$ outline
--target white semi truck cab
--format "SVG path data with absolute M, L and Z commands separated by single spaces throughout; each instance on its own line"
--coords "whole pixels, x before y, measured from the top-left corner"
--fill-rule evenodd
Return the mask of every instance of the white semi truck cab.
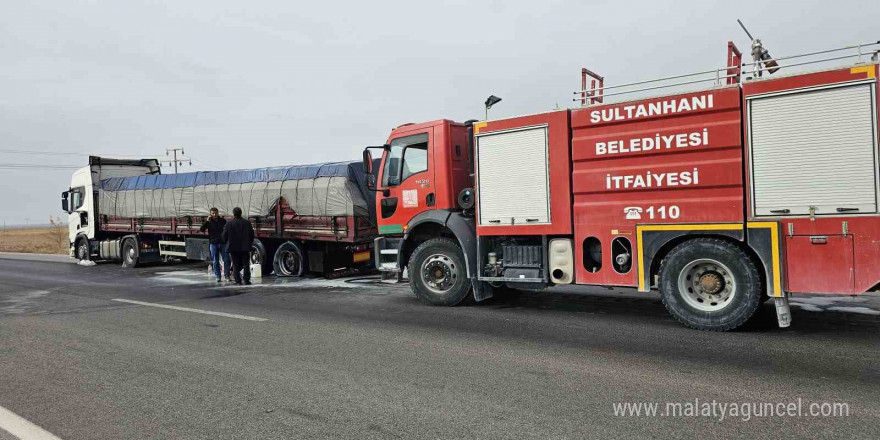
M 83 260 L 97 253 L 99 244 L 97 221 L 98 210 L 96 193 L 98 189 L 95 185 L 100 183 L 102 179 L 141 175 L 160 174 L 160 166 L 157 159 L 114 159 L 89 156 L 89 165 L 75 171 L 72 176 L 69 190 L 62 193 L 62 209 L 68 213 L 70 256 Z

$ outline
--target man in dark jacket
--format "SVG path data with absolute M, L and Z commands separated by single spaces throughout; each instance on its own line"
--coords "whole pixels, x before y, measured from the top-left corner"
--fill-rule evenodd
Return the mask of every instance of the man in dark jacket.
M 219 210 L 215 207 L 210 209 L 210 218 L 204 222 L 200 228 L 200 232 L 208 231 L 210 247 L 210 254 L 212 259 L 213 269 L 217 282 L 221 282 L 221 268 L 220 260 L 223 259 L 223 271 L 226 276 L 226 280 L 229 281 L 230 261 L 225 240 L 223 239 L 222 234 L 227 222 L 223 217 L 219 217 Z
M 221 237 L 226 241 L 233 265 L 235 284 L 242 285 L 242 270 L 244 273 L 244 285 L 251 285 L 250 260 L 250 252 L 254 237 L 254 229 L 248 220 L 242 218 L 242 209 L 236 206 L 233 210 L 234 218 L 226 224 Z

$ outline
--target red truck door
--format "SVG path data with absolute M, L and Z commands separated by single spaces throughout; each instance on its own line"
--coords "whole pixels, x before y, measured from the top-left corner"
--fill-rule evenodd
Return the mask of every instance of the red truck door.
M 395 137 L 389 140 L 390 148 L 384 154 L 380 173 L 379 188 L 388 192 L 380 199 L 378 213 L 380 234 L 402 233 L 408 221 L 421 212 L 432 208 L 436 203 L 433 160 L 432 155 L 434 139 L 433 126 L 395 134 Z

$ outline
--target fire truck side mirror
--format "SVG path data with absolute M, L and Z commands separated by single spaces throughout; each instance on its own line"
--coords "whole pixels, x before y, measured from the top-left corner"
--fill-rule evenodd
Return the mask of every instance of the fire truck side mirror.
M 386 144 L 381 146 L 369 146 L 364 149 L 362 158 L 366 184 L 369 189 L 375 191 L 377 186 L 376 184 L 377 180 L 375 175 L 377 165 L 373 158 L 370 149 L 380 149 L 381 151 L 380 157 L 385 152 L 390 150 L 390 146 Z
M 365 172 L 368 176 L 373 174 L 373 163 L 372 156 L 368 148 L 363 151 L 363 165 Z

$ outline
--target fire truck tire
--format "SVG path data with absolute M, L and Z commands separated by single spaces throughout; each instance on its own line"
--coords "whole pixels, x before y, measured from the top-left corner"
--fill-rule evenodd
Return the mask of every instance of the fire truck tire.
M 446 306 L 454 306 L 460 304 L 468 297 L 470 290 L 470 284 L 462 250 L 454 240 L 447 238 L 434 238 L 424 242 L 417 247 L 410 258 L 408 268 L 411 289 L 421 301 L 429 305 Z
M 122 253 L 122 266 L 128 268 L 133 268 L 137 267 L 139 262 L 137 244 L 136 240 L 132 239 L 127 239 L 123 242 L 121 251 Z
M 734 244 L 724 240 L 712 238 L 700 238 L 687 241 L 678 245 L 662 260 L 660 268 L 660 291 L 662 301 L 672 316 L 688 327 L 701 330 L 724 331 L 735 329 L 751 318 L 759 306 L 763 291 L 761 277 L 753 260 L 741 249 Z

